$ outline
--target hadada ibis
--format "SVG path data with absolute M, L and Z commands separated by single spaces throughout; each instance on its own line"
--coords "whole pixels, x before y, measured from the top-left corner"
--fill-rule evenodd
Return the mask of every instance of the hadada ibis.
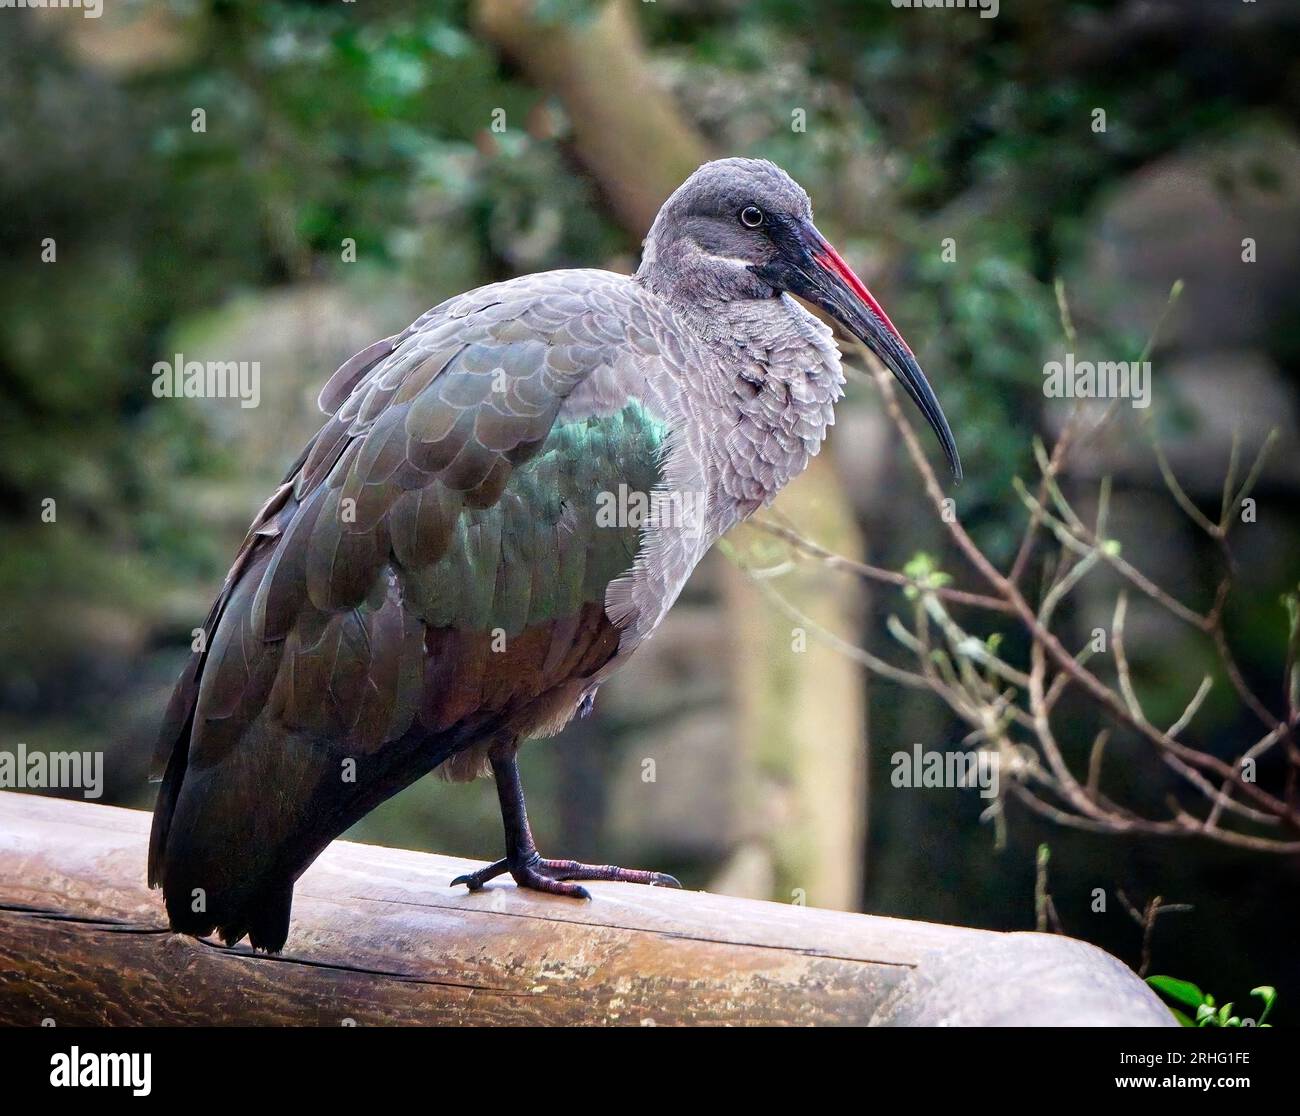
M 890 367 L 935 431 L 955 477 L 961 470 L 951 429 L 911 350 L 867 288 L 813 224 L 808 194 L 770 161 L 733 158 L 704 164 L 669 197 L 656 217 L 635 276 L 586 269 L 552 271 L 488 285 L 450 299 L 343 363 L 319 395 L 327 420 L 255 517 L 170 700 L 154 759 L 160 787 L 149 851 L 149 883 L 162 888 L 172 928 L 278 952 L 287 939 L 294 882 L 330 841 L 390 796 L 435 769 L 458 781 L 492 770 L 505 828 L 505 857 L 459 881 L 474 890 L 505 872 L 521 887 L 587 899 L 581 880 L 610 880 L 677 886 L 666 874 L 541 858 L 531 836 L 515 758 L 522 740 L 557 734 L 661 623 L 699 560 L 720 535 L 774 498 L 819 450 L 844 382 L 831 330 L 791 296 L 821 307 Z M 611 493 L 640 494 L 646 515 L 610 514 Z

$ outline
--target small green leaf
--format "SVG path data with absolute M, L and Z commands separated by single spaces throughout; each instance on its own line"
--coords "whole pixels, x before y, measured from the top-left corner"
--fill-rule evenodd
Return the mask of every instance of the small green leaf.
M 1264 1009 L 1258 1021 L 1258 1026 L 1269 1026 L 1264 1022 L 1271 1010 L 1276 999 L 1276 989 L 1272 986 L 1260 986 L 1251 990 L 1251 995 L 1260 997 L 1264 1003 Z
M 911 599 L 915 599 L 917 589 L 933 589 L 943 587 L 951 582 L 951 576 L 940 570 L 932 557 L 924 552 L 918 552 L 903 568 L 903 573 L 915 583 L 910 594 L 905 589 L 905 594 Z
M 1146 978 L 1149 985 L 1176 1001 L 1194 1008 L 1200 1007 L 1207 999 L 1200 989 L 1194 983 L 1167 976 L 1157 975 Z
M 1176 1008 L 1170 1008 L 1170 1011 L 1181 1026 L 1190 1028 L 1195 1026 L 1195 1022 L 1183 1012 Z
M 917 552 L 905 565 L 903 569 L 904 574 L 913 580 L 922 581 L 935 569 L 935 563 L 931 556 L 924 552 Z

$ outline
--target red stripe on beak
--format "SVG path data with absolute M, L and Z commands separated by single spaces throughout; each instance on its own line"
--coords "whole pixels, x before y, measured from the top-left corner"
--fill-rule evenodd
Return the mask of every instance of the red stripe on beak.
M 910 355 L 911 350 L 882 307 L 857 275 L 831 244 L 823 239 L 821 251 L 814 255 L 814 259 L 820 266 L 838 276 L 853 293 L 874 313 Z

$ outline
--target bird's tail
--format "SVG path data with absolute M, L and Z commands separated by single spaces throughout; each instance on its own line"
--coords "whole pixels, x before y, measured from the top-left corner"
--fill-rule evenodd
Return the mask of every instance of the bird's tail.
M 347 749 L 319 735 L 290 731 L 258 721 L 245 733 L 238 750 L 221 763 L 197 769 L 188 763 L 185 749 L 175 749 L 165 774 L 154 817 L 149 874 L 151 886 L 161 886 L 171 926 L 175 931 L 201 937 L 215 932 L 229 945 L 247 936 L 255 948 L 277 953 L 287 941 L 294 883 L 330 842 L 375 806 L 438 765 L 466 742 L 455 734 L 431 735 L 419 725 L 385 745 L 384 766 L 374 777 L 345 782 L 337 775 Z
M 188 748 L 175 748 L 165 771 L 154 814 L 149 857 L 149 886 L 162 888 L 171 929 L 198 937 L 217 933 L 229 946 L 247 936 L 255 948 L 278 953 L 287 939 L 295 878 L 339 830 L 332 827 L 321 831 L 310 823 L 311 815 L 271 793 L 259 800 L 253 788 L 282 785 L 284 772 L 274 764 L 275 748 L 262 748 L 263 764 L 188 771 Z
M 150 885 L 161 886 L 170 925 L 174 931 L 200 937 L 216 933 L 229 946 L 248 936 L 254 948 L 279 953 L 287 940 L 295 875 L 286 873 L 281 865 L 257 865 L 245 846 L 234 859 L 223 837 L 231 837 L 230 832 L 214 836 L 208 827 L 192 828 L 185 813 L 178 824 L 172 818 L 175 808 L 164 810 L 163 797 L 170 792 L 165 778 L 155 816 L 155 832 L 160 841 L 157 859 L 151 855 Z
M 200 937 L 215 933 L 229 946 L 247 936 L 253 948 L 275 954 L 283 949 L 288 935 L 291 913 L 294 881 L 285 882 L 265 884 L 259 889 L 206 897 L 201 905 L 196 905 L 195 889 L 187 889 L 182 882 L 171 886 L 163 882 L 164 898 L 171 927 L 174 931 Z

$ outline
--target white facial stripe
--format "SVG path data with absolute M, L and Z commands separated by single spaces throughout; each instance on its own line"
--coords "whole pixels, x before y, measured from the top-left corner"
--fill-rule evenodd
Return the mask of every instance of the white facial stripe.
M 742 258 L 722 256 L 706 252 L 702 252 L 706 257 L 730 265 L 740 267 L 748 267 L 753 261 L 747 260 Z

